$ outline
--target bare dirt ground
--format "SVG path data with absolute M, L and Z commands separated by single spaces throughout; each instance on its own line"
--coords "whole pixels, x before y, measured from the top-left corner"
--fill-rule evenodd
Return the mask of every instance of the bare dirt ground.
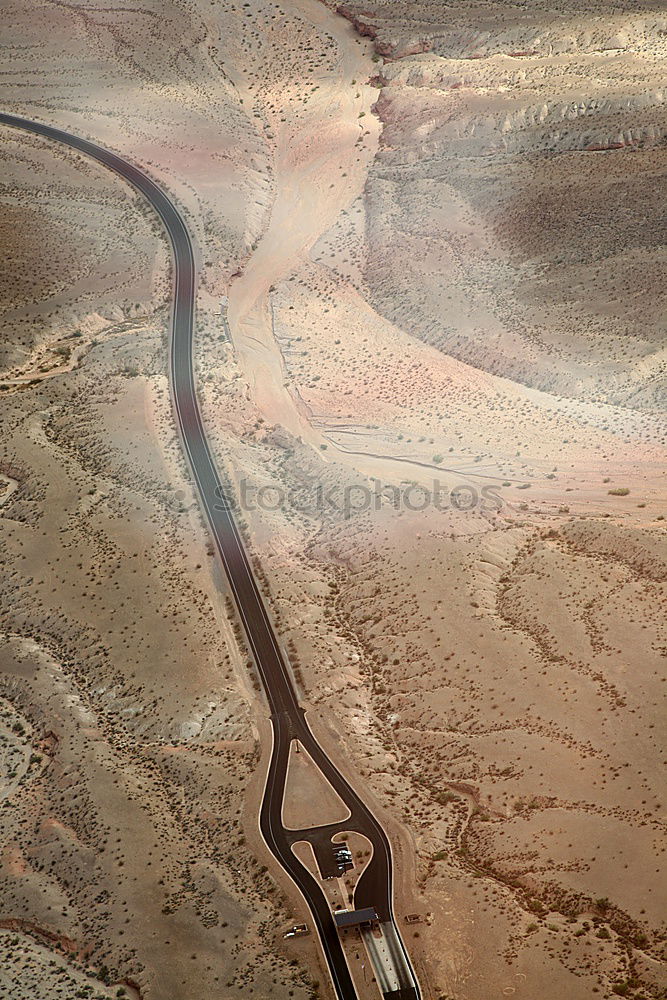
M 283 822 L 286 828 L 296 830 L 314 827 L 349 819 L 350 811 L 329 783 L 320 772 L 307 752 L 301 749 L 297 751 L 293 740 L 289 761 L 282 816 Z
M 664 788 L 662 751 L 665 566 L 663 243 L 659 213 L 665 171 L 663 60 L 667 23 L 657 4 L 438 4 L 290 2 L 124 2 L 105 9 L 78 1 L 4 5 L 3 16 L 13 57 L 2 83 L 2 107 L 91 136 L 141 163 L 176 196 L 198 241 L 202 274 L 197 365 L 205 414 L 221 465 L 244 498 L 241 517 L 312 724 L 337 763 L 376 806 L 394 841 L 398 916 L 417 911 L 424 922 L 402 929 L 427 998 L 659 996 L 664 987 Z M 278 931 L 305 912 L 261 848 L 248 803 L 262 793 L 258 741 L 266 711 L 243 653 L 179 454 L 167 394 L 164 330 L 169 261 L 158 227 L 122 184 L 76 156 L 3 130 L 2 323 L 0 506 L 3 546 L 0 759 L 3 803 L 1 925 L 17 939 L 7 981 L 11 996 L 56 996 L 43 954 L 57 953 L 57 976 L 152 997 L 208 996 L 306 996 L 328 992 L 311 936 L 287 947 Z M 481 502 L 463 511 L 444 495 L 455 486 Z M 220 317 L 220 296 L 229 296 L 230 344 Z M 437 481 L 440 509 L 423 496 Z

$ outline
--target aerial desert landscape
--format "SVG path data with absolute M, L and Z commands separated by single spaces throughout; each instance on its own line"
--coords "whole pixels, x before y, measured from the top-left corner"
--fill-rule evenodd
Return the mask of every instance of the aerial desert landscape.
M 16 1000 L 206 1000 L 240 997 L 310 1000 L 598 1000 L 667 998 L 665 711 L 667 576 L 667 214 L 667 4 L 662 0 L 409 0 L 115 0 L 4 0 L 1 123 L 0 418 L 0 995 Z M 111 151 L 127 167 L 108 169 L 74 139 Z M 135 174 L 168 196 L 172 220 L 137 184 Z M 55 128 L 75 140 L 30 130 L 30 122 Z

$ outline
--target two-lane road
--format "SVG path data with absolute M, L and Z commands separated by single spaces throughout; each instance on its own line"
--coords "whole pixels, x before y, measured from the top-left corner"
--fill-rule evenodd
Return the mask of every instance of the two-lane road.
M 173 401 L 182 442 L 218 552 L 223 563 L 270 706 L 273 735 L 273 746 L 259 821 L 260 829 L 270 850 L 301 891 L 309 907 L 322 944 L 338 1000 L 356 1000 L 357 995 L 327 900 L 315 879 L 292 854 L 290 838 L 282 825 L 282 805 L 291 739 L 297 737 L 352 812 L 347 826 L 365 835 L 373 844 L 373 856 L 355 891 L 355 906 L 374 906 L 381 920 L 393 923 L 403 956 L 401 989 L 391 996 L 405 1000 L 420 998 L 419 989 L 392 915 L 392 861 L 390 844 L 379 822 L 322 750 L 310 730 L 292 684 L 289 673 L 231 509 L 222 499 L 224 494 L 206 436 L 196 395 L 193 368 L 193 345 L 196 290 L 195 257 L 190 236 L 181 215 L 164 191 L 142 170 L 116 154 L 92 142 L 56 128 L 10 114 L 0 113 L 0 124 L 16 127 L 77 149 L 120 175 L 151 203 L 166 228 L 174 253 L 174 292 L 171 331 L 170 374 Z

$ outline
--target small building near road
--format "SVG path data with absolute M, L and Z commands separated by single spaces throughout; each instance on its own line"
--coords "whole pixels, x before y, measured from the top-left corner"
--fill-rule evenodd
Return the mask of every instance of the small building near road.
M 333 915 L 336 925 L 339 929 L 343 929 L 356 926 L 371 925 L 379 919 L 377 913 L 374 908 L 369 907 L 356 910 L 351 910 L 343 909 L 335 911 Z
M 284 938 L 289 938 L 297 936 L 304 936 L 309 934 L 309 927 L 304 923 L 294 925 L 291 929 L 284 934 Z

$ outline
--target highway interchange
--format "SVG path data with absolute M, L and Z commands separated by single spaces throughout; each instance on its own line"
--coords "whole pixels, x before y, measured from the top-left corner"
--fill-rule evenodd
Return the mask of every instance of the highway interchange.
M 301 892 L 309 908 L 322 945 L 336 996 L 341 1000 L 355 1000 L 358 996 L 328 902 L 316 878 L 297 860 L 290 846 L 299 839 L 307 839 L 314 831 L 296 834 L 283 828 L 282 806 L 291 742 L 297 738 L 351 812 L 350 818 L 335 828 L 360 832 L 372 843 L 372 857 L 354 890 L 355 908 L 374 907 L 395 959 L 396 981 L 384 996 L 393 1000 L 419 1000 L 421 993 L 393 915 L 392 855 L 388 838 L 375 816 L 321 748 L 308 725 L 235 520 L 209 446 L 197 398 L 193 365 L 197 277 L 195 255 L 190 235 L 180 213 L 165 192 L 144 171 L 118 155 L 90 141 L 48 125 L 0 111 L 0 122 L 64 144 L 89 156 L 121 176 L 148 200 L 163 222 L 174 252 L 174 280 L 170 346 L 170 382 L 175 413 L 182 443 L 222 563 L 270 706 L 273 744 L 258 824 L 267 846 Z

